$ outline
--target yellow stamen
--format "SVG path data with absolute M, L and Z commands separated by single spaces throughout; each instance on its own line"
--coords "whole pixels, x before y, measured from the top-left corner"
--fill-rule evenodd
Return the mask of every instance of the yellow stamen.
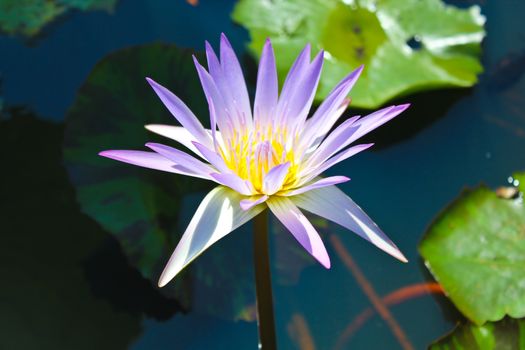
M 234 130 L 233 134 L 225 144 L 224 149 L 220 149 L 220 154 L 228 168 L 229 168 L 241 178 L 250 182 L 258 193 L 263 194 L 263 181 L 266 174 L 274 167 L 282 163 L 290 162 L 290 167 L 280 190 L 281 192 L 293 188 L 297 181 L 297 176 L 299 171 L 299 167 L 293 147 L 297 142 L 297 135 L 289 135 L 287 128 L 271 128 L 273 127 L 259 128 L 256 125 L 255 131 L 240 131 Z M 289 137 L 293 137 L 293 142 L 289 142 Z

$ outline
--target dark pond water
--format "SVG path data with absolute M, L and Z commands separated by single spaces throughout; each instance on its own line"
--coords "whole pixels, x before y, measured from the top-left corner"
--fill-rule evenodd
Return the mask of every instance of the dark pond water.
M 204 40 L 217 41 L 221 31 L 227 33 L 238 54 L 244 53 L 249 33 L 229 20 L 234 1 L 201 1 L 195 8 L 183 1 L 153 1 L 121 0 L 113 14 L 102 12 L 73 12 L 49 26 L 34 40 L 0 36 L 0 58 L 1 94 L 6 110 L 0 126 L 0 153 L 3 165 L 0 174 L 1 242 L 0 349 L 252 349 L 257 347 L 257 324 L 206 313 L 204 307 L 182 311 L 178 302 L 164 296 L 128 262 L 117 241 L 81 210 L 62 160 L 63 120 L 81 85 L 97 62 L 109 53 L 128 46 L 159 41 L 201 50 Z M 379 297 L 403 288 L 432 281 L 418 255 L 417 244 L 433 218 L 465 188 L 484 182 L 494 187 L 505 184 L 511 173 L 525 168 L 525 27 L 522 23 L 525 1 L 478 1 L 487 20 L 482 60 L 485 71 L 473 89 L 419 94 L 402 99 L 414 103 L 410 112 L 371 136 L 379 147 L 332 169 L 331 174 L 348 174 L 353 180 L 341 187 L 379 223 L 410 260 L 410 264 L 400 264 L 349 232 L 319 222 L 332 262 L 331 271 L 289 252 L 297 243 L 276 224 L 272 224 L 271 248 L 277 335 L 280 349 L 334 349 L 338 343 L 341 349 L 402 349 L 389 324 L 375 313 L 349 333 L 348 329 L 357 316 L 372 304 L 336 250 L 333 237 L 338 238 Z M 389 309 L 414 349 L 421 349 L 451 329 L 461 318 L 444 296 L 427 294 L 419 296 L 409 295 Z M 249 225 L 233 233 L 211 249 L 231 249 L 231 254 L 243 254 L 246 266 L 251 264 Z M 203 194 L 188 197 L 183 203 L 181 215 L 187 221 Z M 193 291 L 200 306 L 215 302 L 214 296 Z M 475 2 L 458 0 L 452 3 L 462 7 Z M 296 267 L 283 270 L 283 263 Z

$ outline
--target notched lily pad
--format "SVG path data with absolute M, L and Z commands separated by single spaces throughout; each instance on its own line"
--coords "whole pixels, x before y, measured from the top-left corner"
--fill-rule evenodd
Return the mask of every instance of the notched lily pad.
M 98 10 L 113 11 L 116 4 L 117 0 L 0 0 L 0 31 L 12 35 L 21 34 L 27 36 L 32 36 L 38 34 L 43 27 L 57 17 L 70 10 L 78 9 L 83 11 Z
M 517 318 L 525 317 L 525 208 L 522 195 L 503 198 L 483 185 L 474 189 L 465 191 L 431 224 L 420 245 L 419 250 L 432 274 L 441 284 L 452 301 L 463 314 L 480 326 L 487 321 L 498 321 L 506 315 Z M 524 179 L 524 173 L 514 175 L 515 179 Z
M 178 48 L 172 45 L 151 44 L 118 51 L 104 58 L 92 71 L 78 93 L 77 97 L 66 118 L 64 158 L 71 179 L 77 191 L 77 198 L 83 211 L 92 217 L 118 239 L 130 263 L 155 284 L 163 268 L 204 193 L 212 188 L 213 184 L 203 180 L 137 167 L 100 157 L 96 153 L 109 149 L 145 149 L 144 144 L 149 141 L 158 141 L 178 147 L 175 142 L 150 133 L 144 128 L 144 124 L 179 124 L 169 113 L 144 79 L 148 75 L 170 89 L 182 99 L 206 125 L 208 109 L 191 56 L 195 52 Z M 250 249 L 238 249 L 249 245 L 250 235 L 234 234 L 234 239 L 226 238 L 206 252 L 173 281 L 160 292 L 177 299 L 183 306 L 222 317 L 252 319 L 254 314 L 248 311 L 255 301 Z M 202 60 L 204 55 L 197 53 L 197 57 Z
M 457 326 L 452 333 L 437 341 L 429 346 L 429 350 L 447 350 L 451 349 L 458 350 L 510 350 L 525 349 L 525 320 L 521 319 L 511 319 L 507 318 L 498 322 L 489 322 L 482 326 L 477 326 L 471 323 L 468 323 Z
M 270 37 L 274 46 L 280 78 L 284 78 L 300 49 L 309 41 L 315 50 L 325 49 L 327 58 L 316 99 L 323 99 L 340 79 L 361 64 L 365 64 L 365 70 L 359 82 L 352 92 L 353 105 L 362 108 L 376 108 L 392 98 L 418 91 L 446 87 L 471 87 L 477 80 L 477 75 L 483 70 L 479 60 L 480 44 L 485 34 L 483 27 L 485 19 L 476 5 L 464 10 L 443 4 L 440 0 L 365 0 L 357 1 L 335 0 L 276 0 L 272 1 L 240 0 L 234 10 L 233 19 L 243 25 L 249 30 L 252 40 L 249 46 L 253 54 L 259 55 L 265 39 Z

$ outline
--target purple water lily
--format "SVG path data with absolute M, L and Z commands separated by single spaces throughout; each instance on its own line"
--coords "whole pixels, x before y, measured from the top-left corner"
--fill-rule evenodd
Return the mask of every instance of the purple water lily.
M 243 74 L 237 58 L 227 38 L 221 35 L 220 61 L 210 45 L 206 43 L 208 70 L 194 60 L 209 106 L 211 130 L 205 129 L 193 113 L 178 97 L 151 79 L 147 80 L 161 100 L 182 126 L 146 125 L 148 130 L 177 141 L 191 151 L 193 155 L 165 145 L 154 143 L 145 144 L 154 152 L 126 150 L 110 150 L 99 153 L 103 156 L 139 166 L 210 180 L 218 184 L 202 201 L 160 277 L 159 286 L 164 286 L 194 259 L 214 243 L 251 219 L 268 207 L 306 250 L 326 268 L 330 268 L 330 259 L 318 233 L 299 208 L 328 219 L 352 231 L 403 262 L 407 260 L 394 244 L 355 202 L 334 185 L 348 181 L 346 176 L 319 177 L 323 172 L 338 163 L 372 146 L 368 144 L 350 145 L 364 135 L 395 117 L 407 108 L 407 104 L 385 108 L 364 117 L 354 117 L 345 121 L 329 133 L 350 102 L 347 96 L 363 70 L 361 66 L 344 78 L 332 91 L 311 117 L 307 118 L 317 87 L 323 63 L 323 50 L 311 62 L 309 44 L 304 48 L 291 68 L 279 95 L 274 54 L 270 40 L 266 40 L 260 60 L 254 105 L 252 110 Z

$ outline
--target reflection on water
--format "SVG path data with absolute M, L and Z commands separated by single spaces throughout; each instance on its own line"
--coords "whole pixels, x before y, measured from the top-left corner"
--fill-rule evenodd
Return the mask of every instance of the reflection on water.
M 205 304 L 227 299 L 236 278 L 223 279 L 224 288 L 204 290 L 191 282 L 190 294 L 198 300 L 200 310 L 182 308 L 176 300 L 162 294 L 132 266 L 122 247 L 93 220 L 81 212 L 61 160 L 63 125 L 44 122 L 42 118 L 61 121 L 79 86 L 97 61 L 111 51 L 133 44 L 162 40 L 200 49 L 204 40 L 216 38 L 225 30 L 239 52 L 247 40 L 247 33 L 228 19 L 233 2 L 225 5 L 210 1 L 191 6 L 184 2 L 122 1 L 112 16 L 101 13 L 75 13 L 45 33 L 32 47 L 15 38 L 0 37 L 0 68 L 4 103 L 16 116 L 0 124 L 1 153 L 4 166 L 0 175 L 2 220 L 1 224 L 2 274 L 5 284 L 0 293 L 0 300 L 10 300 L 2 305 L 1 326 L 7 337 L 2 337 L 0 347 L 14 348 L 187 349 L 254 349 L 257 336 L 256 324 L 207 314 Z M 409 264 L 401 264 L 348 231 L 320 220 L 314 221 L 322 235 L 332 260 L 332 270 L 325 270 L 304 254 L 293 238 L 274 220 L 272 227 L 272 268 L 279 349 L 408 349 L 421 349 L 453 327 L 459 316 L 431 280 L 416 251 L 417 244 L 430 220 L 466 186 L 472 186 L 482 181 L 494 187 L 504 184 L 511 173 L 525 167 L 525 82 L 521 62 L 525 48 L 525 28 L 519 24 L 525 3 L 515 2 L 481 2 L 482 10 L 488 19 L 483 61 L 486 72 L 472 90 L 432 93 L 414 98 L 413 113 L 401 117 L 369 137 L 380 144 L 376 151 L 362 154 L 331 170 L 330 175 L 345 174 L 353 179 L 341 187 L 377 221 L 408 257 Z M 239 255 L 248 277 L 251 273 L 249 225 L 220 242 L 201 257 L 203 266 L 214 264 L 213 251 Z M 183 200 L 176 229 L 183 230 L 201 197 L 199 193 Z M 38 118 L 12 106 L 21 104 L 38 113 Z M 207 271 L 229 271 L 227 262 Z M 203 272 L 201 282 L 211 278 Z

